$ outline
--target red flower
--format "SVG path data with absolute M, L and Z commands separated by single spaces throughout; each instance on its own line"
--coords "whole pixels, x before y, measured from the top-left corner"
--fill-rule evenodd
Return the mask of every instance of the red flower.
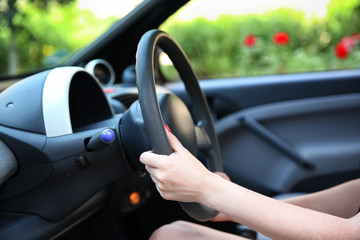
M 335 48 L 335 52 L 336 56 L 340 59 L 346 58 L 349 54 L 356 46 L 356 45 L 360 43 L 360 36 L 358 33 L 354 33 L 354 34 L 350 36 L 346 36 L 342 38 Z
M 348 56 L 349 52 L 349 50 L 347 46 L 344 42 L 341 41 L 341 42 L 336 45 L 335 50 L 336 56 L 341 59 L 346 58 Z
M 249 35 L 246 37 L 244 42 L 245 46 L 249 47 L 253 47 L 256 43 L 257 39 L 255 35 L 249 34 L 251 35 Z
M 279 32 L 275 34 L 274 33 L 273 39 L 274 43 L 278 45 L 285 45 L 289 44 L 290 39 L 288 34 L 285 32 Z

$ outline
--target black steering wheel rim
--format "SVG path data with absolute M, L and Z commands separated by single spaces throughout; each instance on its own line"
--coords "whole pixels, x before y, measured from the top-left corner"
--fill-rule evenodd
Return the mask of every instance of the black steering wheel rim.
M 138 47 L 136 64 L 137 80 L 137 85 L 139 93 L 139 99 L 145 126 L 147 137 L 154 152 L 161 154 L 171 155 L 172 150 L 166 136 L 163 120 L 159 106 L 155 88 L 154 57 L 157 45 L 169 56 L 183 81 L 195 111 L 193 111 L 195 120 L 197 126 L 204 130 L 207 134 L 211 143 L 210 149 L 213 151 L 208 162 L 207 167 L 210 171 L 222 171 L 222 167 L 221 154 L 208 105 L 205 96 L 201 89 L 196 76 L 185 54 L 179 45 L 166 33 L 159 30 L 151 30 L 144 34 L 139 43 Z
M 154 57 L 157 46 L 163 50 L 169 56 L 178 72 L 185 85 L 186 90 L 195 109 L 193 117 L 196 123 L 195 129 L 197 140 L 201 142 L 198 146 L 203 145 L 206 153 L 207 159 L 206 167 L 211 171 L 223 171 L 220 150 L 213 124 L 209 108 L 204 94 L 201 89 L 197 78 L 185 54 L 179 45 L 166 33 L 159 30 L 151 30 L 144 34 L 139 43 L 136 58 L 137 85 L 139 94 L 139 100 L 143 118 L 147 138 L 154 152 L 160 154 L 171 155 L 172 149 L 167 138 L 155 88 Z M 180 203 L 181 205 L 188 214 L 199 221 L 206 221 L 215 216 L 218 212 L 196 203 Z

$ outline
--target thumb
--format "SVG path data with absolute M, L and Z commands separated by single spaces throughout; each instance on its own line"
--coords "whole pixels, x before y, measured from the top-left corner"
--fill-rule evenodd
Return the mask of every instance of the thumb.
M 184 148 L 180 141 L 176 138 L 176 136 L 172 134 L 170 129 L 166 124 L 165 126 L 165 130 L 167 131 L 165 131 L 167 135 L 170 145 L 172 148 L 174 152 L 178 152 L 182 149 Z

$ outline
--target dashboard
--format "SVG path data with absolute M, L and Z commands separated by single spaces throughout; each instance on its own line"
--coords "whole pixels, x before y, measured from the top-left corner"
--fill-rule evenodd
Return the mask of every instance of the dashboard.
M 65 217 L 92 197 L 103 198 L 100 193 L 111 183 L 115 182 L 120 178 L 125 177 L 128 183 L 123 191 L 122 211 L 129 211 L 142 205 L 153 191 L 149 177 L 139 178 L 136 172 L 131 169 L 131 163 L 122 146 L 123 142 L 121 134 L 121 119 L 126 109 L 138 99 L 137 88 L 135 82 L 131 84 L 114 84 L 114 76 L 110 65 L 103 60 L 97 60 L 98 65 L 94 67 L 92 72 L 81 67 L 60 67 L 33 75 L 15 84 L 4 91 L 0 98 L 0 122 L 1 128 L 0 136 L 12 151 L 17 153 L 16 158 L 19 164 L 8 171 L 10 175 L 1 181 L 5 182 L 0 188 L 0 207 L 4 212 L 20 211 L 25 213 L 34 214 L 50 221 L 57 221 Z M 113 131 L 114 137 L 109 144 L 99 141 L 99 134 L 104 128 Z M 136 204 L 129 203 L 129 197 L 134 191 L 141 195 L 141 201 Z M 98 141 L 95 150 L 88 144 Z M 17 178 L 10 178 L 15 171 Z M 24 199 L 34 199 L 30 202 L 24 201 Z M 71 196 L 72 201 L 64 201 Z M 9 159 L 15 158 L 9 154 Z M 55 188 L 57 191 L 48 191 Z M 87 186 L 82 185 L 86 182 Z

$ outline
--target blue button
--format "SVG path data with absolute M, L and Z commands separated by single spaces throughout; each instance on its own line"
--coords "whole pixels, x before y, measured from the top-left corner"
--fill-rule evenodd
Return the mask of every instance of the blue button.
M 113 142 L 115 138 L 115 134 L 113 130 L 111 129 L 105 129 L 101 132 L 100 137 L 103 142 L 110 144 L 109 143 Z

